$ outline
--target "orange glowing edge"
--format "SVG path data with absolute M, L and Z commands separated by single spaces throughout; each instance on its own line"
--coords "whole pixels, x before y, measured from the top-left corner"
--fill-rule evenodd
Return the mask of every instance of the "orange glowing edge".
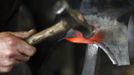
M 92 44 L 101 42 L 103 39 L 103 32 L 96 32 L 92 37 L 88 38 L 84 38 L 83 34 L 80 32 L 78 32 L 74 34 L 74 37 L 70 38 L 65 38 L 67 41 L 75 43 L 88 44 Z

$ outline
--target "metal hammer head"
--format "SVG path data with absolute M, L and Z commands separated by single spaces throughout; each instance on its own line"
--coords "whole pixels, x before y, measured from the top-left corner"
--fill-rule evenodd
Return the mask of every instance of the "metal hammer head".
M 82 14 L 77 10 L 73 9 L 70 7 L 69 8 L 69 4 L 64 0 L 59 0 L 59 2 L 58 0 L 54 6 L 53 12 L 58 15 L 62 15 L 63 18 L 62 19 L 64 18 L 67 22 L 68 20 L 69 25 L 72 25 L 74 28 L 75 29 L 83 33 L 84 37 L 87 38 L 91 37 L 91 36 L 93 33 L 92 32 L 94 28 L 93 26 L 89 25 Z

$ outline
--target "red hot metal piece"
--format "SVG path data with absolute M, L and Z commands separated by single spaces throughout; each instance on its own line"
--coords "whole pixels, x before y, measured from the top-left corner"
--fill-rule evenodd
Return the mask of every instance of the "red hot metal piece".
M 92 44 L 101 42 L 103 40 L 104 34 L 102 31 L 98 31 L 100 32 L 96 32 L 92 37 L 88 38 L 84 38 L 83 34 L 81 32 L 77 32 L 73 35 L 75 36 L 71 38 L 65 38 L 67 41 L 75 43 L 88 44 Z

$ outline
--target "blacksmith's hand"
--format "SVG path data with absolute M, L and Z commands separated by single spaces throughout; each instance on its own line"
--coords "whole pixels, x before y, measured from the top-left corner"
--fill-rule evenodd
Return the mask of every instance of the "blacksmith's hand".
M 34 31 L 36 30 L 31 30 L 27 32 L 1 32 L 0 35 L 0 73 L 3 73 L 8 72 L 12 69 L 14 65 L 21 63 L 22 63 L 29 60 L 30 58 L 36 51 L 35 47 L 32 46 L 28 44 L 23 40 L 27 38 L 36 32 Z

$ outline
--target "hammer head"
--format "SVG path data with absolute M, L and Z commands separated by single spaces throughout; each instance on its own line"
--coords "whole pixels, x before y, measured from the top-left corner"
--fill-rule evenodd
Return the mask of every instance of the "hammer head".
M 93 26 L 88 24 L 84 17 L 80 12 L 80 11 L 73 9 L 70 7 L 69 8 L 69 4 L 64 0 L 60 0 L 56 2 L 53 9 L 53 12 L 59 16 L 63 18 L 60 19 L 65 19 L 69 24 L 70 26 L 71 24 L 72 28 L 77 30 L 83 33 L 84 37 L 87 38 L 92 37 L 90 36 L 94 33 L 92 33 L 94 29 L 94 27 Z

